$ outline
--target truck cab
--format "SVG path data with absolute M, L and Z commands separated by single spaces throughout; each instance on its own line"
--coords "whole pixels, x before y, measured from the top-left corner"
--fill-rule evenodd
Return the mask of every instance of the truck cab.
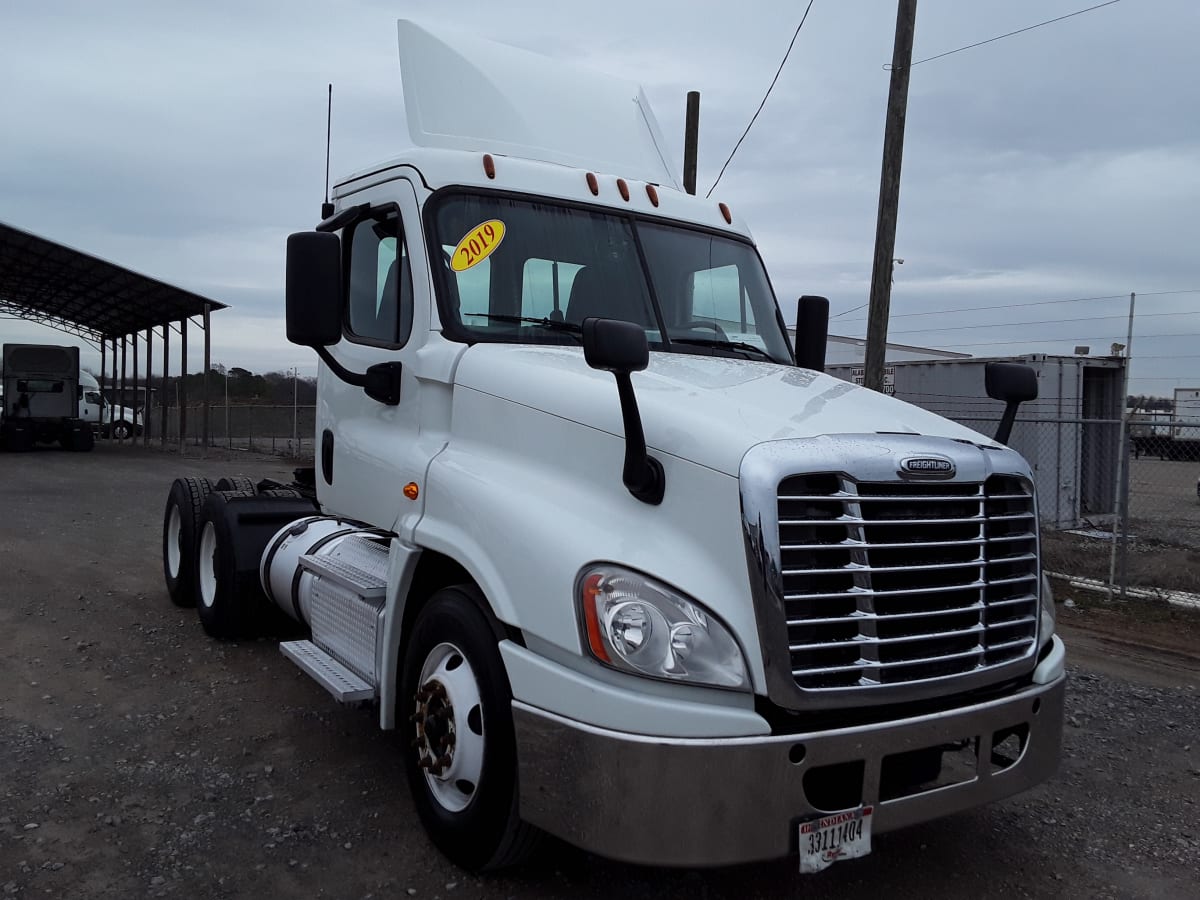
M 164 569 L 173 598 L 196 602 L 206 629 L 219 638 L 240 635 L 261 598 L 310 627 L 310 639 L 283 643 L 282 651 L 342 701 L 377 704 L 380 727 L 402 731 L 405 767 L 420 818 L 441 851 L 472 870 L 511 863 L 543 830 L 605 856 L 646 863 L 702 867 L 797 855 L 805 872 L 870 851 L 871 835 L 1015 793 L 1050 776 L 1058 762 L 1064 685 L 1063 652 L 1040 563 L 1035 489 L 1028 463 L 1002 443 L 905 403 L 824 375 L 817 360 L 796 357 L 750 229 L 728 205 L 680 191 L 643 93 L 515 50 L 399 23 L 410 151 L 339 181 L 317 228 L 288 239 L 288 337 L 319 354 L 316 457 L 311 475 L 286 498 L 271 484 L 253 496 L 177 481 L 164 516 Z M 954 779 L 942 764 L 951 751 L 971 756 L 971 774 Z

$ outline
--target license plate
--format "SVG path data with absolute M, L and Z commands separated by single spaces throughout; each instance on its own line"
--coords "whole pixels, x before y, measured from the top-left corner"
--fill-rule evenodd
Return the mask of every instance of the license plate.
M 799 829 L 800 872 L 806 874 L 822 871 L 839 860 L 857 858 L 869 854 L 871 849 L 871 828 L 873 807 L 867 806 L 853 810 L 821 816 L 801 823 Z

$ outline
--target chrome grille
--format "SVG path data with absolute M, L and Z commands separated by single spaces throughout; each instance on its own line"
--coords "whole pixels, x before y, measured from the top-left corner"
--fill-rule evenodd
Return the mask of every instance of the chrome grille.
M 810 690 L 910 683 L 980 671 L 1017 661 L 1033 652 L 1039 615 L 1039 571 L 1036 514 L 1031 486 L 1021 477 L 994 474 L 981 483 L 859 482 L 839 473 L 792 475 L 778 485 L 778 512 L 783 591 L 792 673 L 798 686 Z

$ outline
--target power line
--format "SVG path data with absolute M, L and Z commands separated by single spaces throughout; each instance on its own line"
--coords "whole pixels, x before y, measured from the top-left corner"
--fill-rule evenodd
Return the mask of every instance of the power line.
M 1117 3 L 1120 0 L 1110 0 L 1100 4 L 1026 27 L 952 50 L 911 63 L 910 68 L 920 64 L 942 58 L 966 50 L 971 49 L 1006 38 L 1029 31 Z M 891 70 L 891 64 L 886 64 L 882 67 L 886 70 Z
M 939 328 L 927 328 L 893 332 L 893 334 L 914 334 L 939 333 L 951 331 L 972 330 L 982 328 L 1000 328 L 1030 325 L 1038 325 L 1088 322 L 1111 319 L 1127 319 L 1126 313 L 1117 315 L 1097 316 L 1051 320 L 1035 320 L 1016 322 L 995 322 Z M 1139 319 L 1155 317 L 1200 315 L 1200 310 L 1192 311 L 1160 313 L 1144 313 L 1135 318 Z
M 917 312 L 891 315 L 891 318 L 896 318 L 947 314 L 961 312 L 971 312 L 998 309 L 1006 309 L 1035 306 L 1092 301 L 1128 299 L 1128 294 L 1120 294 L 1066 299 L 1050 299 L 1021 303 L 1009 303 L 986 306 L 977 306 L 934 310 L 926 312 Z M 864 304 L 836 315 L 844 315 L 862 308 L 868 304 Z M 847 321 L 867 321 L 863 319 L 853 319 Z M 1138 296 L 1148 296 L 1139 293 Z
M 942 315 L 963 312 L 973 312 L 998 309 L 1008 309 L 1056 304 L 1112 300 L 1128 300 L 1129 294 L 1123 294 L 1062 299 L 1049 299 L 1020 303 L 1009 303 L 985 306 L 978 306 L 940 309 L 922 312 L 895 314 L 890 318 Z M 1179 289 L 1154 292 L 1135 292 L 1139 298 L 1157 296 L 1188 294 L 1200 293 L 1200 289 Z M 848 314 L 862 308 L 868 304 L 864 304 L 830 317 L 831 319 Z M 866 321 L 865 318 L 846 320 L 849 322 Z
M 783 58 L 758 108 L 752 118 L 723 165 L 716 179 L 705 196 L 709 198 L 715 189 L 728 166 L 761 112 L 783 69 L 807 17 L 814 0 L 810 0 L 800 22 L 795 31 Z
M 1087 336 L 1078 336 L 1044 339 L 1028 339 L 966 343 L 955 343 L 955 347 L 983 347 L 1012 345 L 1035 344 L 1070 343 L 1077 344 L 1082 341 L 1096 341 L 1111 340 L 1117 332 L 1113 332 L 1105 335 Z M 1140 340 L 1171 337 L 1185 338 L 1200 337 L 1200 334 L 1173 332 L 1164 334 L 1135 335 Z M 1138 356 L 1134 358 L 1147 358 Z

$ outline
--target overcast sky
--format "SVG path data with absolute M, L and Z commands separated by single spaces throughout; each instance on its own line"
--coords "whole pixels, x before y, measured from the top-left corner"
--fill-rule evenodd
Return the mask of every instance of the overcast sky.
M 285 237 L 317 222 L 323 186 L 326 83 L 334 82 L 333 176 L 400 153 L 405 137 L 394 20 L 404 15 L 437 21 L 642 82 L 676 157 L 681 157 L 685 91 L 702 91 L 699 188 L 705 192 L 760 100 L 803 12 L 802 0 L 554 2 L 219 0 L 191 4 L 124 0 L 5 0 L 0 6 L 0 220 L 232 305 L 214 320 L 213 361 L 250 368 L 316 370 L 313 353 L 285 343 L 281 316 Z M 1100 352 L 1125 339 L 1128 294 L 1139 293 L 1132 393 L 1200 384 L 1200 79 L 1196 73 L 1200 7 L 1194 0 L 1123 0 L 1115 5 L 918 66 L 912 70 L 896 255 L 906 262 L 896 269 L 890 337 L 895 341 L 986 355 L 1069 353 L 1079 343 Z M 752 227 L 788 320 L 802 292 L 829 296 L 835 333 L 862 336 L 870 274 L 895 11 L 894 0 L 817 0 L 774 92 L 714 195 L 737 207 Z M 1093 5 L 1092 0 L 920 0 L 914 61 Z M 68 340 L 56 333 L 0 319 L 2 340 Z

